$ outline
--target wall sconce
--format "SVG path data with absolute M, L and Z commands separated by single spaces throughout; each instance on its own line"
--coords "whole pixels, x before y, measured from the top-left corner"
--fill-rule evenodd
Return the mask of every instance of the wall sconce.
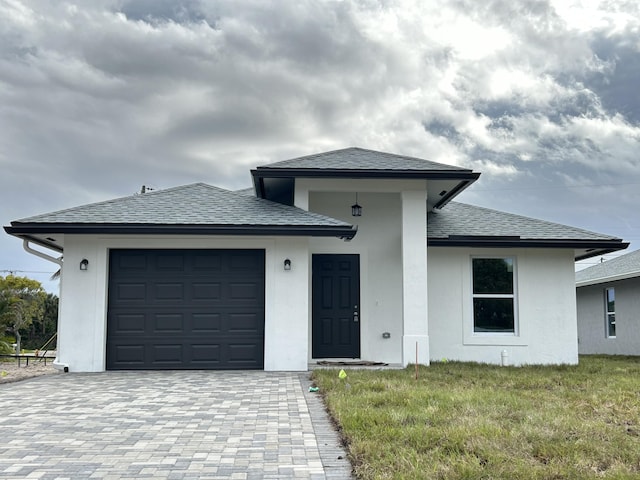
M 360 217 L 362 214 L 362 208 L 363 207 L 358 204 L 358 194 L 356 191 L 356 203 L 353 205 L 351 207 L 352 216 L 356 217 Z
M 284 270 L 286 271 L 290 271 L 291 269 L 291 260 L 287 258 L 287 259 L 284 260 Z
M 88 270 L 89 261 L 86 259 L 82 259 L 79 265 L 79 269 L 82 271 L 84 271 Z

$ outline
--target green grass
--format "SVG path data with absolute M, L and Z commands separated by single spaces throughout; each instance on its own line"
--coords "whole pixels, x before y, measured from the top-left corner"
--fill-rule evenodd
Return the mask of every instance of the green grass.
M 640 478 L 640 357 L 581 356 L 580 366 L 530 367 L 503 367 L 457 362 L 436 363 L 419 369 L 419 377 L 416 382 L 414 366 L 403 370 L 348 370 L 346 380 L 339 379 L 337 370 L 315 370 L 313 378 L 344 438 L 357 479 L 563 479 Z

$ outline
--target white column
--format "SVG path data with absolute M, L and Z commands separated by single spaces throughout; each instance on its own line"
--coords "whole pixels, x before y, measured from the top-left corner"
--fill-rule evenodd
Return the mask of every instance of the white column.
M 67 366 L 70 372 L 100 372 L 105 370 L 106 331 L 106 297 L 107 287 L 105 282 L 107 278 L 106 251 L 99 248 L 95 237 L 75 236 L 66 235 L 65 240 L 65 259 L 62 270 L 58 326 L 57 357 L 54 365 L 61 369 Z M 89 261 L 87 270 L 80 271 L 79 265 L 83 257 Z
M 264 365 L 265 371 L 307 371 L 309 354 L 309 309 L 310 273 L 308 239 L 304 237 L 283 237 L 275 240 L 273 248 L 267 250 L 266 267 Z M 284 261 L 287 257 L 291 262 L 291 270 L 284 271 Z
M 309 189 L 305 187 L 300 185 L 300 182 L 295 182 L 294 197 L 294 206 L 307 211 L 309 210 Z
M 427 189 L 418 191 L 403 191 L 401 195 L 402 201 L 402 228 L 403 322 L 403 366 L 416 362 L 416 349 L 419 364 L 429 365 L 428 314 L 427 289 L 427 246 L 426 242 L 427 230 L 426 222 L 427 214 Z

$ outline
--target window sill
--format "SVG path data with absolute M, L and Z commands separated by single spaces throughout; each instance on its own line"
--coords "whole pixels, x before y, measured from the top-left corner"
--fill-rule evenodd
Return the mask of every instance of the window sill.
M 512 334 L 495 334 L 483 333 L 479 334 L 465 334 L 463 344 L 466 345 L 500 346 L 528 346 L 528 341 L 520 336 Z

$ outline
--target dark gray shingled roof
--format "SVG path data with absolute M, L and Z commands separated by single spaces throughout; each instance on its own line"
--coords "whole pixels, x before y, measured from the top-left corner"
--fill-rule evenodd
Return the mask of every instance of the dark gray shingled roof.
M 12 222 L 5 230 L 12 235 L 35 239 L 34 235 L 52 233 L 110 233 L 149 234 L 160 233 L 193 234 L 272 235 L 331 236 L 350 239 L 356 234 L 356 227 L 340 220 L 256 197 L 247 188 L 239 193 L 200 183 L 111 200 L 31 217 Z M 557 247 L 578 249 L 576 258 L 581 259 L 628 247 L 618 238 L 568 226 L 455 202 L 451 202 L 445 209 L 427 214 L 427 243 L 432 246 Z
M 626 278 L 640 277 L 640 250 L 636 250 L 577 272 L 576 273 L 576 282 L 579 286 L 583 286 Z
M 451 201 L 445 208 L 437 212 L 429 212 L 427 232 L 428 239 L 437 239 L 453 237 L 517 237 L 530 240 L 616 240 L 616 237 L 601 234 L 573 227 L 513 214 Z
M 434 162 L 422 159 L 354 147 L 300 157 L 261 166 L 257 169 L 311 169 L 344 170 L 417 171 L 453 171 L 470 172 L 469 169 Z
M 427 180 L 433 182 L 431 186 L 439 191 L 443 192 L 439 198 L 434 197 L 430 199 L 429 207 L 442 207 L 476 180 L 481 174 L 468 169 L 434 162 L 422 159 L 354 147 L 311 155 L 260 166 L 251 170 L 256 196 L 284 203 L 292 204 L 296 179 L 302 178 L 371 179 L 384 179 Z
M 319 214 L 257 198 L 249 195 L 238 193 L 201 183 L 188 185 L 86 205 L 27 218 L 12 222 L 10 229 L 18 229 L 22 226 L 53 225 L 123 225 L 197 225 L 294 227 L 351 229 L 351 224 Z
M 443 210 L 427 213 L 427 245 L 435 247 L 473 247 L 528 248 L 569 248 L 573 250 L 575 260 L 581 260 L 627 248 L 629 244 L 618 238 L 582 229 L 490 209 L 455 202 L 451 202 Z
M 255 191 L 254 187 L 249 187 L 233 191 L 238 194 L 255 197 Z

